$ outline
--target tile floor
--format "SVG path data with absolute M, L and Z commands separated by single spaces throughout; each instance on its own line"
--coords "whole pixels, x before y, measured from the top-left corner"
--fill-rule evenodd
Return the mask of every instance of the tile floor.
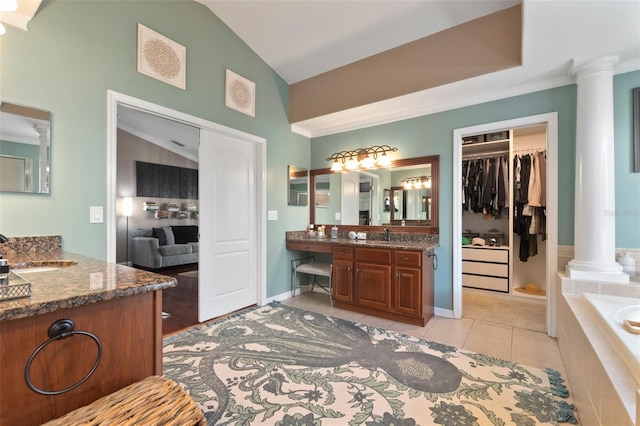
M 291 306 L 308 310 L 406 334 L 423 339 L 437 342 L 534 367 L 543 368 L 552 368 L 561 373 L 566 385 L 570 390 L 569 384 L 566 380 L 567 376 L 556 339 L 547 336 L 546 334 L 509 326 L 488 323 L 468 318 L 454 319 L 435 316 L 423 327 L 393 321 L 336 308 L 330 306 L 328 295 L 318 292 L 307 291 L 285 300 L 281 303 Z M 574 404 L 571 395 L 565 402 Z

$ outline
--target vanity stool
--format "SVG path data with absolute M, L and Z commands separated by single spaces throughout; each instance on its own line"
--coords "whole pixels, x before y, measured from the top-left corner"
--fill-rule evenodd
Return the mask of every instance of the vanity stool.
M 291 288 L 292 296 L 295 296 L 295 290 L 298 288 L 310 285 L 312 290 L 316 285 L 325 291 L 329 294 L 331 306 L 334 306 L 334 301 L 332 295 L 332 264 L 325 262 L 316 262 L 314 256 L 296 259 L 292 259 L 291 263 L 292 267 L 291 284 Z M 297 274 L 299 273 L 310 275 L 310 284 L 306 285 L 299 285 Z M 322 285 L 316 282 L 315 276 L 324 276 L 328 278 L 328 285 Z

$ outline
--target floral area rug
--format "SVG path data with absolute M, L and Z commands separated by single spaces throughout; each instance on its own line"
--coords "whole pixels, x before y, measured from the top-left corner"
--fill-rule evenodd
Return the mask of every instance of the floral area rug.
M 572 406 L 560 399 L 568 394 L 557 372 L 529 367 L 452 347 L 275 303 L 219 321 L 200 326 L 164 339 L 164 374 L 184 387 L 203 410 L 210 425 L 380 425 L 520 425 L 557 424 L 561 421 L 576 423 Z

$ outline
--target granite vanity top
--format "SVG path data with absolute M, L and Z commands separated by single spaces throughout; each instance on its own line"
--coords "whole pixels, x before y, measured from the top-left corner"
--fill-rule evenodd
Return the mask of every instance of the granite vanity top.
M 0 301 L 0 321 L 22 318 L 62 309 L 114 299 L 176 286 L 178 282 L 172 277 L 99 260 L 59 250 L 46 251 L 48 252 L 14 254 L 7 256 L 12 272 L 31 283 L 31 297 Z M 39 271 L 21 273 L 21 269 L 27 272 L 27 268 L 44 268 Z M 44 269 L 51 266 L 56 269 Z
M 392 235 L 392 241 L 381 240 L 376 237 L 363 240 L 352 240 L 340 234 L 337 239 L 333 239 L 327 236 L 321 238 L 317 237 L 310 237 L 306 236 L 304 231 L 292 231 L 286 233 L 286 242 L 305 243 L 323 245 L 353 247 L 362 247 L 377 248 L 415 250 L 423 250 L 427 251 L 435 248 L 439 246 L 437 235 L 433 236 L 428 235 L 416 237 L 415 235 L 402 235 L 398 234 Z

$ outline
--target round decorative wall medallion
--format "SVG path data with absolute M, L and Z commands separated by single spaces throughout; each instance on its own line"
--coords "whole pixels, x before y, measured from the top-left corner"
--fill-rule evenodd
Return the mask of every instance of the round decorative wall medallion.
M 176 78 L 181 72 L 182 67 L 179 57 L 170 45 L 159 39 L 149 39 L 144 45 L 143 53 L 146 62 L 155 72 L 166 78 L 171 79 Z
M 251 92 L 248 86 L 244 82 L 236 80 L 231 83 L 230 90 L 231 98 L 235 104 L 241 108 L 245 109 L 250 106 L 252 97 Z

